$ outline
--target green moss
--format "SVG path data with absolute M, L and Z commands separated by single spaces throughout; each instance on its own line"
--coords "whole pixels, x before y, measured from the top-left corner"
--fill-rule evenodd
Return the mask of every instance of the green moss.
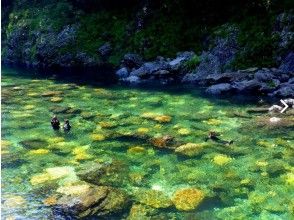
M 201 60 L 200 56 L 196 55 L 195 55 L 192 57 L 193 58 L 185 62 L 185 64 L 184 64 L 186 69 L 188 70 L 186 71 L 190 71 L 193 70 L 200 64 Z
M 240 28 L 240 32 L 238 41 L 240 45 L 240 47 L 245 49 L 240 51 L 237 55 L 236 59 L 233 61 L 232 66 L 236 68 L 236 69 L 240 69 L 254 66 L 259 67 L 269 67 L 277 65 L 274 58 L 278 40 L 277 36 L 273 35 L 272 34 L 273 17 L 269 16 L 265 18 L 261 18 L 256 16 L 248 17 L 238 25 Z

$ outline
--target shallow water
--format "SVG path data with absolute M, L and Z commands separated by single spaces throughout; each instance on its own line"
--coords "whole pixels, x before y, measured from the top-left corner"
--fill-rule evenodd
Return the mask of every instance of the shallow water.
M 246 101 L 243 96 L 232 99 L 214 99 L 203 96 L 199 90 L 175 87 L 164 90 L 143 88 L 128 88 L 120 86 L 100 87 L 88 84 L 81 85 L 63 80 L 40 78 L 36 75 L 21 76 L 21 70 L 3 68 L 2 74 L 2 219 L 53 219 L 50 206 L 44 200 L 56 193 L 57 188 L 78 180 L 73 170 L 90 161 L 119 165 L 107 176 L 102 177 L 100 184 L 122 188 L 128 192 L 133 204 L 148 204 L 133 193 L 150 189 L 161 191 L 169 200 L 178 189 L 193 187 L 202 191 L 206 197 L 196 209 L 189 211 L 180 211 L 173 205 L 167 208 L 152 208 L 152 212 L 146 214 L 149 219 L 293 219 L 294 206 L 293 125 L 273 126 L 261 123 L 268 119 L 261 113 L 247 113 L 248 108 L 258 107 L 254 103 Z M 206 143 L 199 153 L 189 156 L 176 153 L 173 149 L 157 148 L 152 140 L 167 135 L 174 137 L 177 146 L 189 143 L 201 144 Z M 71 171 L 67 178 L 57 178 L 49 183 L 40 179 L 40 174 L 46 173 L 46 168 L 65 167 Z M 73 129 L 68 133 L 53 131 L 50 126 L 50 120 L 55 111 L 60 120 L 69 119 Z M 227 145 L 209 140 L 204 142 L 209 131 L 219 131 L 221 140 L 234 140 L 233 144 Z M 108 217 L 108 219 L 126 219 L 131 211 L 129 206 L 121 213 Z M 33 140 L 44 141 L 44 146 L 25 146 L 22 141 Z M 57 94 L 47 94 L 53 91 Z M 68 110 L 60 107 L 70 107 Z

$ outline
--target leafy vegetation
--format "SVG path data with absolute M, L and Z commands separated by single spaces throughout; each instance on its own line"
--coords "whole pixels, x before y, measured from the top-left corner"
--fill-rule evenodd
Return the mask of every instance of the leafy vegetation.
M 136 0 L 117 1 L 95 0 L 46 0 L 37 1 L 21 0 L 7 1 L 3 0 L 2 5 L 3 10 L 2 19 L 3 28 L 2 33 L 3 44 L 5 48 L 5 41 L 13 33 L 21 28 L 26 29 L 28 38 L 32 40 L 37 32 L 45 33 L 49 31 L 59 32 L 67 25 L 75 24 L 78 28 L 76 43 L 67 47 L 60 48 L 61 53 L 82 51 L 98 59 L 97 49 L 106 42 L 110 42 L 113 50 L 110 59 L 111 63 L 118 64 L 124 53 L 131 52 L 138 52 L 146 59 L 153 59 L 157 56 L 173 57 L 178 51 L 189 50 L 199 53 L 209 47 L 209 36 L 224 36 L 228 34 L 225 28 L 219 29 L 225 23 L 233 24 L 239 27 L 240 31 L 238 42 L 243 49 L 238 55 L 236 59 L 232 64 L 234 68 L 244 68 L 250 66 L 272 66 L 276 64 L 274 59 L 277 48 L 277 36 L 272 35 L 273 21 L 277 14 L 285 10 L 294 9 L 293 1 L 285 0 L 279 1 L 275 0 L 269 1 L 260 0 L 248 1 L 218 1 L 210 0 L 193 2 L 186 0 L 181 1 L 167 0 L 156 1 L 152 0 L 147 2 Z M 186 66 L 190 69 L 197 65 L 197 57 Z M 138 28 L 138 18 L 142 19 L 142 26 Z M 33 58 L 35 49 L 31 49 L 31 57 Z M 2 52 L 5 53 L 6 47 Z
M 193 58 L 185 62 L 185 67 L 187 71 L 189 71 L 193 70 L 199 65 L 201 60 L 200 56 L 196 55 L 195 55 L 192 57 Z

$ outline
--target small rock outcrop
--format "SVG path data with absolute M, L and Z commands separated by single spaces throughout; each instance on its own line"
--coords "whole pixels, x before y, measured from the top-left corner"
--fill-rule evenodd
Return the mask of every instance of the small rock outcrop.
M 77 218 L 106 216 L 110 214 L 117 213 L 121 212 L 128 204 L 128 198 L 127 194 L 123 191 L 119 189 L 105 186 L 94 186 L 90 185 L 87 187 L 82 187 L 82 190 L 74 191 L 71 195 L 68 189 L 66 194 L 59 198 L 56 203 L 52 208 L 53 214 L 56 218 Z
M 213 95 L 218 95 L 226 93 L 232 90 L 234 88 L 230 85 L 232 84 L 226 83 L 223 83 L 214 85 L 211 86 L 206 89 L 206 93 Z

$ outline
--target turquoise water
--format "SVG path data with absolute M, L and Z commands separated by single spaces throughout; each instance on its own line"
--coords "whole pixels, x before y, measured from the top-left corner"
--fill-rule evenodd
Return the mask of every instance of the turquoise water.
M 249 109 L 261 106 L 245 101 L 244 97 L 236 97 L 232 99 L 214 99 L 203 96 L 198 89 L 173 87 L 165 90 L 116 86 L 103 87 L 87 84 L 78 84 L 64 80 L 57 80 L 53 78 L 41 78 L 33 74 L 23 76 L 21 70 L 5 68 L 2 71 L 2 152 L 2 219 L 53 219 L 50 206 L 55 204 L 55 194 L 60 192 L 62 187 L 83 183 L 76 175 L 76 169 L 91 161 L 112 164 L 114 168 L 99 180 L 100 185 L 112 186 L 127 191 L 132 203 L 120 213 L 115 214 L 108 219 L 294 219 L 294 174 L 293 163 L 294 115 L 292 109 L 282 115 L 270 115 L 266 113 L 248 113 Z M 176 191 L 187 188 L 196 189 L 204 195 L 200 204 L 188 210 L 182 210 L 174 199 Z M 50 119 L 55 113 L 60 120 L 69 119 L 72 125 L 71 133 L 55 132 L 50 128 Z M 210 131 L 220 132 L 220 139 L 234 142 L 230 145 L 205 139 Z M 283 118 L 279 123 L 271 123 L 269 119 L 274 116 Z M 166 135 L 173 138 L 173 144 L 163 144 Z M 159 190 L 164 198 L 153 196 Z M 146 191 L 150 192 L 151 198 L 146 200 Z M 187 146 L 192 148 L 180 151 Z

